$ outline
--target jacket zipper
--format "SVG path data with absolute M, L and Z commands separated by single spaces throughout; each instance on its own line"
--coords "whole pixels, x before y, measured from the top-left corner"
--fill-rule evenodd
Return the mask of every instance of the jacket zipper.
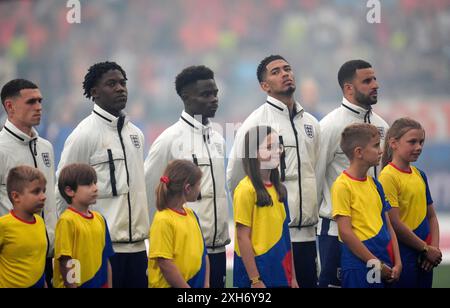
M 119 124 L 117 127 L 118 133 L 122 148 L 124 156 L 125 165 L 127 177 L 127 183 L 128 187 L 130 187 L 129 182 L 129 174 L 127 162 L 127 158 L 126 154 L 125 147 L 122 136 L 122 132 L 123 126 L 119 129 Z M 130 191 L 128 191 L 127 196 L 128 205 L 129 219 L 129 243 L 133 243 L 132 234 L 132 214 L 130 198 Z M 119 120 L 118 125 L 120 121 L 121 120 Z
M 29 143 L 29 147 L 33 160 L 35 169 L 36 168 L 38 168 L 37 161 L 35 156 L 37 155 L 36 150 L 36 146 L 35 144 L 35 148 L 33 152 L 32 143 L 37 141 L 33 140 L 32 139 Z
M 213 192 L 214 212 L 214 233 L 212 245 L 212 249 L 215 249 L 215 245 L 217 234 L 217 210 L 216 193 L 216 189 L 214 173 L 212 160 L 211 157 L 210 152 L 205 135 L 203 135 L 203 140 L 206 146 L 207 151 L 210 164 L 211 175 L 213 184 Z
M 292 128 L 293 129 L 296 143 L 296 150 L 298 166 L 297 168 L 298 170 L 298 179 L 300 204 L 299 203 L 300 209 L 299 225 L 295 227 L 301 229 L 302 220 L 303 216 L 302 211 L 302 196 L 301 175 L 301 162 L 300 155 L 299 150 L 300 152 L 299 145 L 298 136 L 298 132 L 295 126 L 294 119 L 295 115 L 294 117 L 289 116 Z

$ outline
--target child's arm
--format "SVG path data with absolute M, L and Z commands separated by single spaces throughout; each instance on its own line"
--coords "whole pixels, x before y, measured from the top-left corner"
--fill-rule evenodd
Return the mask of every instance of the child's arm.
M 338 215 L 334 217 L 338 225 L 339 236 L 342 240 L 352 252 L 366 264 L 372 260 L 378 260 L 367 248 L 359 239 L 352 230 L 351 217 Z M 392 276 L 392 271 L 389 266 L 382 263 L 381 273 L 382 279 L 388 279 Z
M 205 283 L 204 288 L 210 288 L 210 264 L 208 255 L 206 255 L 206 268 L 205 279 Z
M 434 264 L 439 264 L 442 255 L 439 249 L 433 245 L 428 246 L 426 242 L 421 239 L 400 220 L 400 213 L 399 208 L 393 207 L 389 212 L 389 217 L 392 224 L 394 230 L 397 235 L 399 241 L 412 248 L 420 252 L 424 250 L 424 249 L 428 249 L 427 256 L 427 260 Z M 426 214 L 429 215 L 434 215 L 432 214 Z
M 112 288 L 112 267 L 110 262 L 108 258 L 107 265 L 107 282 L 108 288 Z
M 399 278 L 402 271 L 402 265 L 398 243 L 397 238 L 391 223 L 389 217 L 388 213 L 385 213 L 386 221 L 388 230 L 390 234 L 392 242 L 394 257 L 394 265 L 392 269 L 392 273 L 391 278 L 388 282 L 398 281 Z
M 429 271 L 433 269 L 433 267 L 437 266 L 441 263 L 442 259 L 442 253 L 439 248 L 439 241 L 440 235 L 439 224 L 435 210 L 433 205 L 431 203 L 427 209 L 427 218 L 429 222 L 430 227 L 431 243 L 431 247 L 428 247 L 428 251 L 426 254 L 427 259 L 423 262 L 422 267 L 424 270 Z M 434 249 L 429 248 L 436 248 L 438 253 L 436 258 L 434 259 L 433 253 L 435 253 Z M 435 260 L 435 262 L 432 261 Z
M 158 267 L 159 266 L 164 277 L 171 287 L 176 288 L 190 288 L 190 287 L 184 279 L 179 270 L 171 259 L 157 258 Z
M 296 278 L 296 274 L 295 267 L 294 256 L 292 252 L 291 256 L 292 254 L 292 275 L 291 288 L 299 288 L 299 286 L 298 282 Z M 291 245 L 291 251 L 293 252 L 292 242 Z
M 72 258 L 68 256 L 62 256 L 59 258 L 59 262 L 60 272 L 62 276 L 63 281 L 66 288 L 78 288 L 78 284 L 76 282 L 74 283 L 70 283 L 68 280 L 69 275 L 68 275 L 71 268 L 67 266 L 68 262 L 72 260 Z
M 237 240 L 238 242 L 239 248 L 245 268 L 250 279 L 251 280 L 258 278 L 260 278 L 260 275 L 256 265 L 254 252 L 251 241 L 251 228 L 247 226 L 243 225 L 239 223 L 236 223 Z M 260 279 L 259 281 L 251 285 L 252 288 L 265 288 L 264 282 Z

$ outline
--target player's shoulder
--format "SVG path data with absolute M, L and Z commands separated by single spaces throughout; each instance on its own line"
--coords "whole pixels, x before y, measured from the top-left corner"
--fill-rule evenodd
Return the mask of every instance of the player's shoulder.
M 39 137 L 38 140 L 39 144 L 49 150 L 52 150 L 53 152 L 53 146 L 50 141 L 42 137 Z

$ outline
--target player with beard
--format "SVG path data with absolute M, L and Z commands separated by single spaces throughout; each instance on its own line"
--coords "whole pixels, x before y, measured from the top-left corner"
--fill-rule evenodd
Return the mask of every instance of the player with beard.
M 373 112 L 372 107 L 378 100 L 378 83 L 375 72 L 370 63 L 362 60 L 352 60 L 343 64 L 338 73 L 338 81 L 343 93 L 343 98 L 341 106 L 337 108 L 324 117 L 320 122 L 321 135 L 320 156 L 317 169 L 318 191 L 318 200 L 320 205 L 318 230 L 320 263 L 321 263 L 321 271 L 319 279 L 319 287 L 341 287 L 340 274 L 341 251 L 338 239 L 338 230 L 336 222 L 332 218 L 332 209 L 330 189 L 338 176 L 351 165 L 340 146 L 341 134 L 348 125 L 355 123 L 369 123 L 375 125 L 380 132 L 381 146 L 384 146 L 385 135 L 388 129 L 388 125 L 380 116 Z M 375 166 L 369 170 L 369 176 L 377 177 L 381 171 L 380 167 Z
M 310 114 L 295 100 L 294 95 L 296 89 L 295 76 L 290 64 L 281 55 L 272 55 L 262 60 L 257 70 L 257 76 L 261 89 L 267 93 L 267 101 L 252 113 L 238 130 L 230 156 L 227 172 L 228 186 L 232 193 L 245 175 L 242 159 L 245 155 L 244 146 L 244 139 L 247 132 L 255 126 L 269 126 L 275 129 L 279 134 L 279 143 L 283 145 L 284 151 L 281 155 L 279 168 L 282 183 L 286 186 L 287 190 L 290 219 L 289 227 L 292 244 L 296 276 L 299 286 L 305 288 L 313 288 L 317 286 L 317 280 L 316 225 L 318 221 L 318 208 L 315 170 L 319 151 L 319 140 L 320 129 L 318 121 Z

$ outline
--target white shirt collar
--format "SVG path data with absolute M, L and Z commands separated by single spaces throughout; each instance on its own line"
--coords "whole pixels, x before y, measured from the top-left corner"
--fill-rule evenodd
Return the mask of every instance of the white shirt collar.
M 96 104 L 94 104 L 93 113 L 94 114 L 101 119 L 108 125 L 110 126 L 117 127 L 117 123 L 119 119 L 119 117 L 117 117 L 111 114 Z M 122 111 L 120 116 L 125 116 L 124 125 L 126 125 L 129 120 L 127 115 Z
M 355 116 L 359 118 L 363 119 L 368 115 L 372 115 L 372 109 L 366 109 L 352 103 L 351 103 L 344 97 L 342 101 L 342 105 L 347 111 L 351 113 Z
M 286 105 L 287 104 L 285 104 L 279 100 L 271 96 L 268 96 L 267 98 L 267 102 L 273 107 L 281 112 L 287 114 L 289 117 L 289 111 Z M 299 102 L 296 101 L 295 104 L 296 115 L 300 113 L 303 117 L 304 109 Z
M 16 140 L 25 144 L 37 139 L 39 137 L 38 133 L 34 127 L 31 128 L 32 134 L 32 136 L 30 136 L 25 133 L 19 129 L 12 123 L 7 119 L 4 126 L 5 131 Z
M 190 126 L 193 128 L 195 132 L 202 133 L 206 133 L 209 135 L 212 129 L 211 125 L 211 121 L 208 120 L 208 124 L 204 125 L 198 120 L 201 120 L 201 116 L 197 116 L 193 117 L 183 110 L 182 115 L 181 113 L 180 121 L 181 121 Z

